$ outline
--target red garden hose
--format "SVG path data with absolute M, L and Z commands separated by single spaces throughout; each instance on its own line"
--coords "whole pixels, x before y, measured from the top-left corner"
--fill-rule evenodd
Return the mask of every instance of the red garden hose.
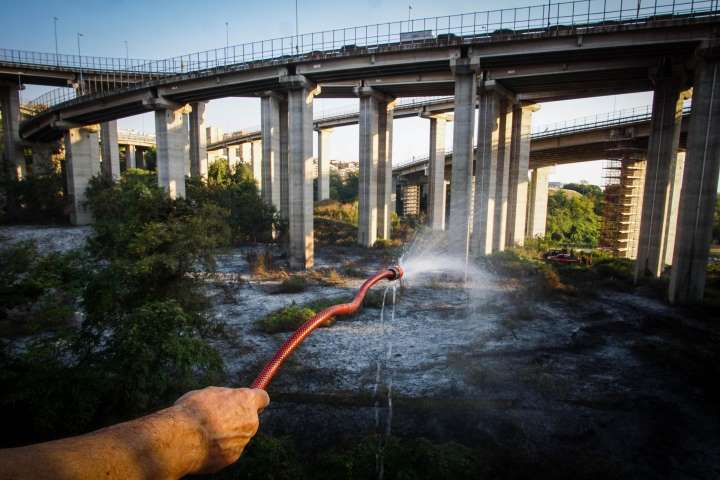
M 339 304 L 324 309 L 302 325 L 289 337 L 266 365 L 251 385 L 251 387 L 265 390 L 283 363 L 290 355 L 305 339 L 309 334 L 326 321 L 338 315 L 345 315 L 354 313 L 359 309 L 368 290 L 382 279 L 394 280 L 399 279 L 403 276 L 403 270 L 398 266 L 394 266 L 376 274 L 364 282 L 351 303 Z

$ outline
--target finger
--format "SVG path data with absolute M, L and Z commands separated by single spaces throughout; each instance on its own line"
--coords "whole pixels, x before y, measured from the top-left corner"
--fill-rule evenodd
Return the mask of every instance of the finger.
M 250 392 L 251 392 L 256 410 L 259 412 L 269 405 L 270 401 L 269 396 L 265 390 L 259 389 L 251 389 Z

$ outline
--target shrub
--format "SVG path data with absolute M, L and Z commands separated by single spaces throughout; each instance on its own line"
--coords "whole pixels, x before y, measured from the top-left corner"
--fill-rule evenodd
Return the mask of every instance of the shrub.
M 68 217 L 66 213 L 67 201 L 63 188 L 63 176 L 59 173 L 52 173 L 47 175 L 27 177 L 21 180 L 5 180 L 0 185 L 0 189 L 4 194 L 7 202 L 1 216 L 5 222 L 18 223 L 45 223 L 62 224 L 67 223 Z
M 299 293 L 305 291 L 307 287 L 307 283 L 305 278 L 299 275 L 291 275 L 291 276 L 282 281 L 278 287 L 275 293 Z
M 259 327 L 263 332 L 271 334 L 281 332 L 294 331 L 301 325 L 314 316 L 316 313 L 312 308 L 296 305 L 294 303 L 269 314 L 259 321 Z
M 372 248 L 378 249 L 382 249 L 393 248 L 397 247 L 402 246 L 402 242 L 398 239 L 377 239 L 374 244 Z

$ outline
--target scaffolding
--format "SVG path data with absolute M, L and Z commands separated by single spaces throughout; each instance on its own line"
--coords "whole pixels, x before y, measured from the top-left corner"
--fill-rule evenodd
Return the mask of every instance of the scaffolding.
M 645 174 L 646 162 L 637 152 L 625 149 L 611 152 L 613 158 L 605 161 L 603 168 L 604 195 L 602 225 L 600 239 L 601 246 L 609 250 L 616 256 L 624 258 L 636 258 L 641 217 Z

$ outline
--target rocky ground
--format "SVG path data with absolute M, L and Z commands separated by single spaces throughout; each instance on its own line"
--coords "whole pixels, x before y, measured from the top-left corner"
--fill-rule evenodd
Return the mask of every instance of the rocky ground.
M 559 294 L 533 295 L 500 277 L 479 270 L 469 285 L 444 276 L 431 275 L 389 288 L 383 318 L 379 309 L 365 309 L 361 314 L 316 331 L 289 361 L 269 388 L 272 404 L 262 417 L 262 433 L 292 436 L 302 448 L 311 450 L 337 443 L 342 438 L 388 431 L 400 437 L 425 437 L 438 442 L 453 441 L 484 449 L 488 455 L 511 453 L 510 472 L 524 461 L 545 463 L 583 479 L 602 472 L 603 478 L 720 478 L 720 328 L 714 323 L 696 319 L 690 313 L 633 293 L 603 289 L 586 296 Z M 257 327 L 257 320 L 282 306 L 354 293 L 365 275 L 384 267 L 391 259 L 361 250 L 324 248 L 317 251 L 319 266 L 341 269 L 351 261 L 357 271 L 338 287 L 313 284 L 299 294 L 271 293 L 278 280 L 259 280 L 250 276 L 244 248 L 219 254 L 216 272 L 208 272 L 206 284 L 213 305 L 211 314 L 226 326 L 227 337 L 215 341 L 226 362 L 230 385 L 247 386 L 289 333 L 266 334 Z M 87 231 L 76 229 L 1 228 L 0 237 L 31 238 L 63 248 L 81 243 Z M 393 288 L 397 297 L 393 316 Z

